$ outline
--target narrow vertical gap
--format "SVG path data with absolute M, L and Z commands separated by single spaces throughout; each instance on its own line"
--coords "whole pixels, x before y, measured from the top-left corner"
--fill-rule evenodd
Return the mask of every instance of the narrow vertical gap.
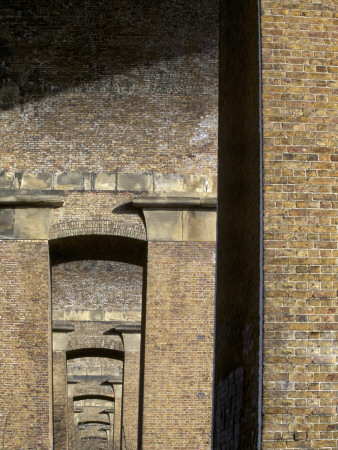
M 258 386 L 258 435 L 257 449 L 261 450 L 262 428 L 262 403 L 263 385 L 262 387 L 263 379 L 263 310 L 264 306 L 263 289 L 264 272 L 263 267 L 263 211 L 264 207 L 263 202 L 263 135 L 262 102 L 262 66 L 261 43 L 261 15 L 260 0 L 257 0 L 258 22 L 258 52 L 259 88 L 259 155 L 260 159 L 259 164 L 260 190 L 260 232 L 259 255 L 259 278 L 260 276 L 259 285 L 259 363 Z

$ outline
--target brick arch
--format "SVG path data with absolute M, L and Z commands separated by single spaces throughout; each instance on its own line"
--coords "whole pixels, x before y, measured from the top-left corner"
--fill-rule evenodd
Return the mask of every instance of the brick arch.
M 88 345 L 88 343 L 91 347 L 98 348 L 105 348 L 120 351 L 124 350 L 122 339 L 119 335 L 112 335 L 108 336 L 91 336 L 87 339 L 81 339 L 88 342 L 82 342 L 82 345 Z M 76 350 L 79 346 L 80 337 L 74 334 L 69 336 L 67 347 L 67 351 Z
M 51 226 L 50 233 L 50 240 L 55 239 L 74 236 L 89 235 L 101 235 L 120 236 L 135 239 L 146 240 L 146 231 L 143 223 L 130 223 L 126 221 L 121 221 L 113 220 L 115 221 L 95 219 L 97 220 L 74 220 L 59 222 Z
M 106 358 L 120 360 L 124 360 L 124 352 L 122 348 L 122 342 L 121 344 L 121 349 L 119 350 L 104 348 L 95 347 L 87 348 L 79 348 L 66 351 L 66 357 L 67 361 L 73 359 L 81 358 L 86 357 L 93 357 Z
M 102 260 L 117 261 L 146 267 L 147 255 L 147 242 L 143 240 L 124 236 L 98 234 L 84 235 L 79 234 L 72 236 L 62 237 L 55 239 L 51 239 L 49 243 L 51 266 L 66 262 L 82 260 Z
M 75 401 L 84 400 L 92 400 L 90 399 L 98 400 L 102 400 L 114 402 L 114 397 L 104 395 L 100 394 L 83 394 L 79 395 L 74 395 L 73 399 L 74 403 Z

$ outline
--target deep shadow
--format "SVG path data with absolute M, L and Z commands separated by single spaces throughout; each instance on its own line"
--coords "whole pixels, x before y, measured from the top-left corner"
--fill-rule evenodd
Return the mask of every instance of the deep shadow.
M 96 357 L 114 359 L 123 361 L 124 357 L 124 352 L 122 351 L 105 348 L 82 348 L 78 349 L 70 350 L 66 351 L 66 357 L 67 361 L 73 359 L 86 357 Z
M 66 262 L 82 260 L 107 260 L 127 263 L 145 267 L 147 258 L 146 254 L 147 245 L 146 241 L 126 237 L 105 235 L 84 235 L 82 236 L 74 236 L 56 239 L 49 242 L 50 248 L 50 258 L 52 266 L 58 264 Z
M 6 109 L 61 92 L 69 88 L 118 74 L 123 74 L 139 65 L 148 65 L 155 61 L 166 60 L 182 55 L 201 52 L 217 46 L 217 21 L 214 16 L 217 12 L 216 2 L 212 0 L 187 1 L 183 0 L 163 0 L 159 2 L 151 0 L 49 0 L 28 1 L 24 0 L 8 1 L 1 11 L 0 48 L 0 95 L 2 109 Z
M 73 401 L 85 400 L 92 399 L 96 399 L 109 401 L 114 402 L 114 397 L 104 396 L 106 395 L 92 394 L 84 394 L 82 395 L 78 395 L 73 397 Z
M 219 96 L 219 157 L 217 265 L 216 326 L 213 448 L 219 450 L 227 448 L 238 449 L 257 449 L 259 436 L 259 398 L 260 276 L 260 165 L 259 44 L 258 3 L 250 0 L 220 0 L 220 73 Z

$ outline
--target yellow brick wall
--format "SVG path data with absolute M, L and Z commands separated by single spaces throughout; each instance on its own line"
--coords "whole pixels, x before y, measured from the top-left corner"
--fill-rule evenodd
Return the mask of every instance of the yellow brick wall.
M 262 64 L 264 195 L 264 315 L 263 448 L 338 448 L 336 426 L 337 420 L 336 401 L 337 385 L 335 340 L 337 329 L 336 318 L 337 280 L 337 152 L 334 141 L 336 136 L 335 119 L 337 115 L 334 86 L 336 79 L 335 2 L 324 0 L 294 2 L 290 1 L 263 1 L 261 3 Z

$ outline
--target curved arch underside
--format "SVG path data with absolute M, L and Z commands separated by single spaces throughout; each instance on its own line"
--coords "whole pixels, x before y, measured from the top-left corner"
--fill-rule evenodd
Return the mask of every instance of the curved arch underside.
M 49 240 L 51 265 L 54 265 L 66 262 L 81 260 L 106 260 L 123 262 L 140 266 L 145 267 L 147 258 L 147 242 L 137 239 L 119 236 L 103 235 L 80 235 Z
M 110 349 L 104 348 L 82 348 L 78 349 L 70 350 L 66 351 L 66 357 L 67 361 L 69 360 L 86 357 L 98 357 L 103 358 L 116 359 L 122 361 L 124 358 L 124 352 L 119 350 Z

